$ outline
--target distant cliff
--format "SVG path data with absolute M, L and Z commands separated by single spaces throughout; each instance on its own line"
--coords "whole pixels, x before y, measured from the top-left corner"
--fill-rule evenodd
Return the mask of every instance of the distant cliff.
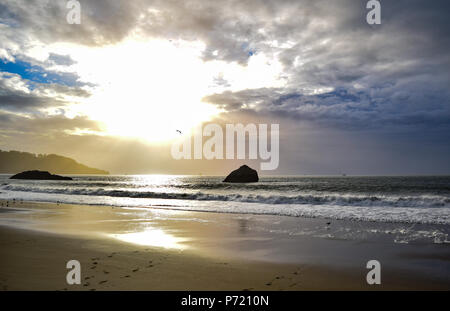
M 24 171 L 31 170 L 41 170 L 48 171 L 54 174 L 100 174 L 104 175 L 109 173 L 106 171 L 86 166 L 77 162 L 73 159 L 53 154 L 47 155 L 27 153 L 28 152 L 9 151 L 9 152 L 0 150 L 0 173 L 6 173 L 13 174 Z

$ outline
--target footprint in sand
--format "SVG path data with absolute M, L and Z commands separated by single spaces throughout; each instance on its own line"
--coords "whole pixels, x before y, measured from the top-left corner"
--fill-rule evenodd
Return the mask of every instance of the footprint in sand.
M 130 278 L 130 275 L 126 275 L 122 277 L 120 278 Z
M 104 281 L 100 281 L 99 284 L 103 284 L 107 282 L 107 280 L 102 280 Z
M 105 274 L 109 274 L 109 272 L 105 270 L 103 270 L 104 275 Z
M 135 268 L 137 269 L 133 269 L 132 272 L 136 272 L 139 271 L 139 268 Z
M 98 266 L 93 266 L 89 269 L 94 269 Z
M 117 252 L 115 252 L 112 253 L 106 257 L 112 258 L 116 253 Z
M 297 270 L 292 273 L 295 275 L 299 275 L 302 269 L 300 266 L 298 269 L 297 267 Z
M 84 284 L 82 285 L 86 287 L 90 285 L 90 283 L 89 282 L 85 282 L 87 283 Z
M 292 284 L 290 284 L 288 286 L 289 288 L 297 285 L 300 283 L 296 282 L 292 283 L 290 282 L 294 281 L 295 280 L 291 277 L 286 277 L 282 275 L 281 276 L 277 276 L 269 282 L 264 285 L 269 286 L 273 285 L 273 283 L 274 281 L 286 279 L 287 281 L 288 282 Z M 302 269 L 300 268 L 299 267 L 296 271 L 292 272 L 293 275 L 297 275 L 301 274 L 298 272 Z
M 154 266 L 154 265 L 151 264 L 146 267 L 149 268 L 150 268 Z
M 271 286 L 275 280 L 279 280 L 284 279 L 284 276 L 276 276 L 276 277 L 264 285 L 269 286 Z

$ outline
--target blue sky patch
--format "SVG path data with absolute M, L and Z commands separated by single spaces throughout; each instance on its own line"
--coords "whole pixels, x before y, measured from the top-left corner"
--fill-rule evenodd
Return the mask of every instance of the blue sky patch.
M 41 67 L 20 60 L 16 60 L 16 62 L 11 62 L 0 60 L 0 71 L 12 73 L 20 75 L 23 79 L 27 79 L 33 82 L 47 84 L 59 84 L 71 87 L 76 86 L 82 86 L 87 84 L 81 83 L 77 81 L 79 77 L 75 74 L 71 73 L 59 73 L 52 71 L 48 71 Z

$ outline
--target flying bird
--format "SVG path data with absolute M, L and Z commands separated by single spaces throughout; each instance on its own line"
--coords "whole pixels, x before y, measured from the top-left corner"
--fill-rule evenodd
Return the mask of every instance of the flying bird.
M 180 135 L 181 134 L 183 133 L 179 130 L 176 130 L 176 133 L 177 131 Z

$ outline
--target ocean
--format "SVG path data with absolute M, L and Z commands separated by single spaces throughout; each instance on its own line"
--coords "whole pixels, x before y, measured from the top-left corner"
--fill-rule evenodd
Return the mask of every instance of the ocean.
M 261 177 L 259 183 L 245 184 L 237 184 L 221 183 L 223 177 L 154 175 L 114 176 L 72 176 L 74 181 L 46 181 L 12 180 L 8 178 L 12 175 L 0 175 L 0 199 L 51 202 L 91 205 L 102 205 L 128 207 L 146 207 L 192 211 L 244 214 L 279 215 L 284 216 L 395 223 L 450 225 L 450 176 L 366 177 L 362 176 L 328 177 L 294 176 Z

